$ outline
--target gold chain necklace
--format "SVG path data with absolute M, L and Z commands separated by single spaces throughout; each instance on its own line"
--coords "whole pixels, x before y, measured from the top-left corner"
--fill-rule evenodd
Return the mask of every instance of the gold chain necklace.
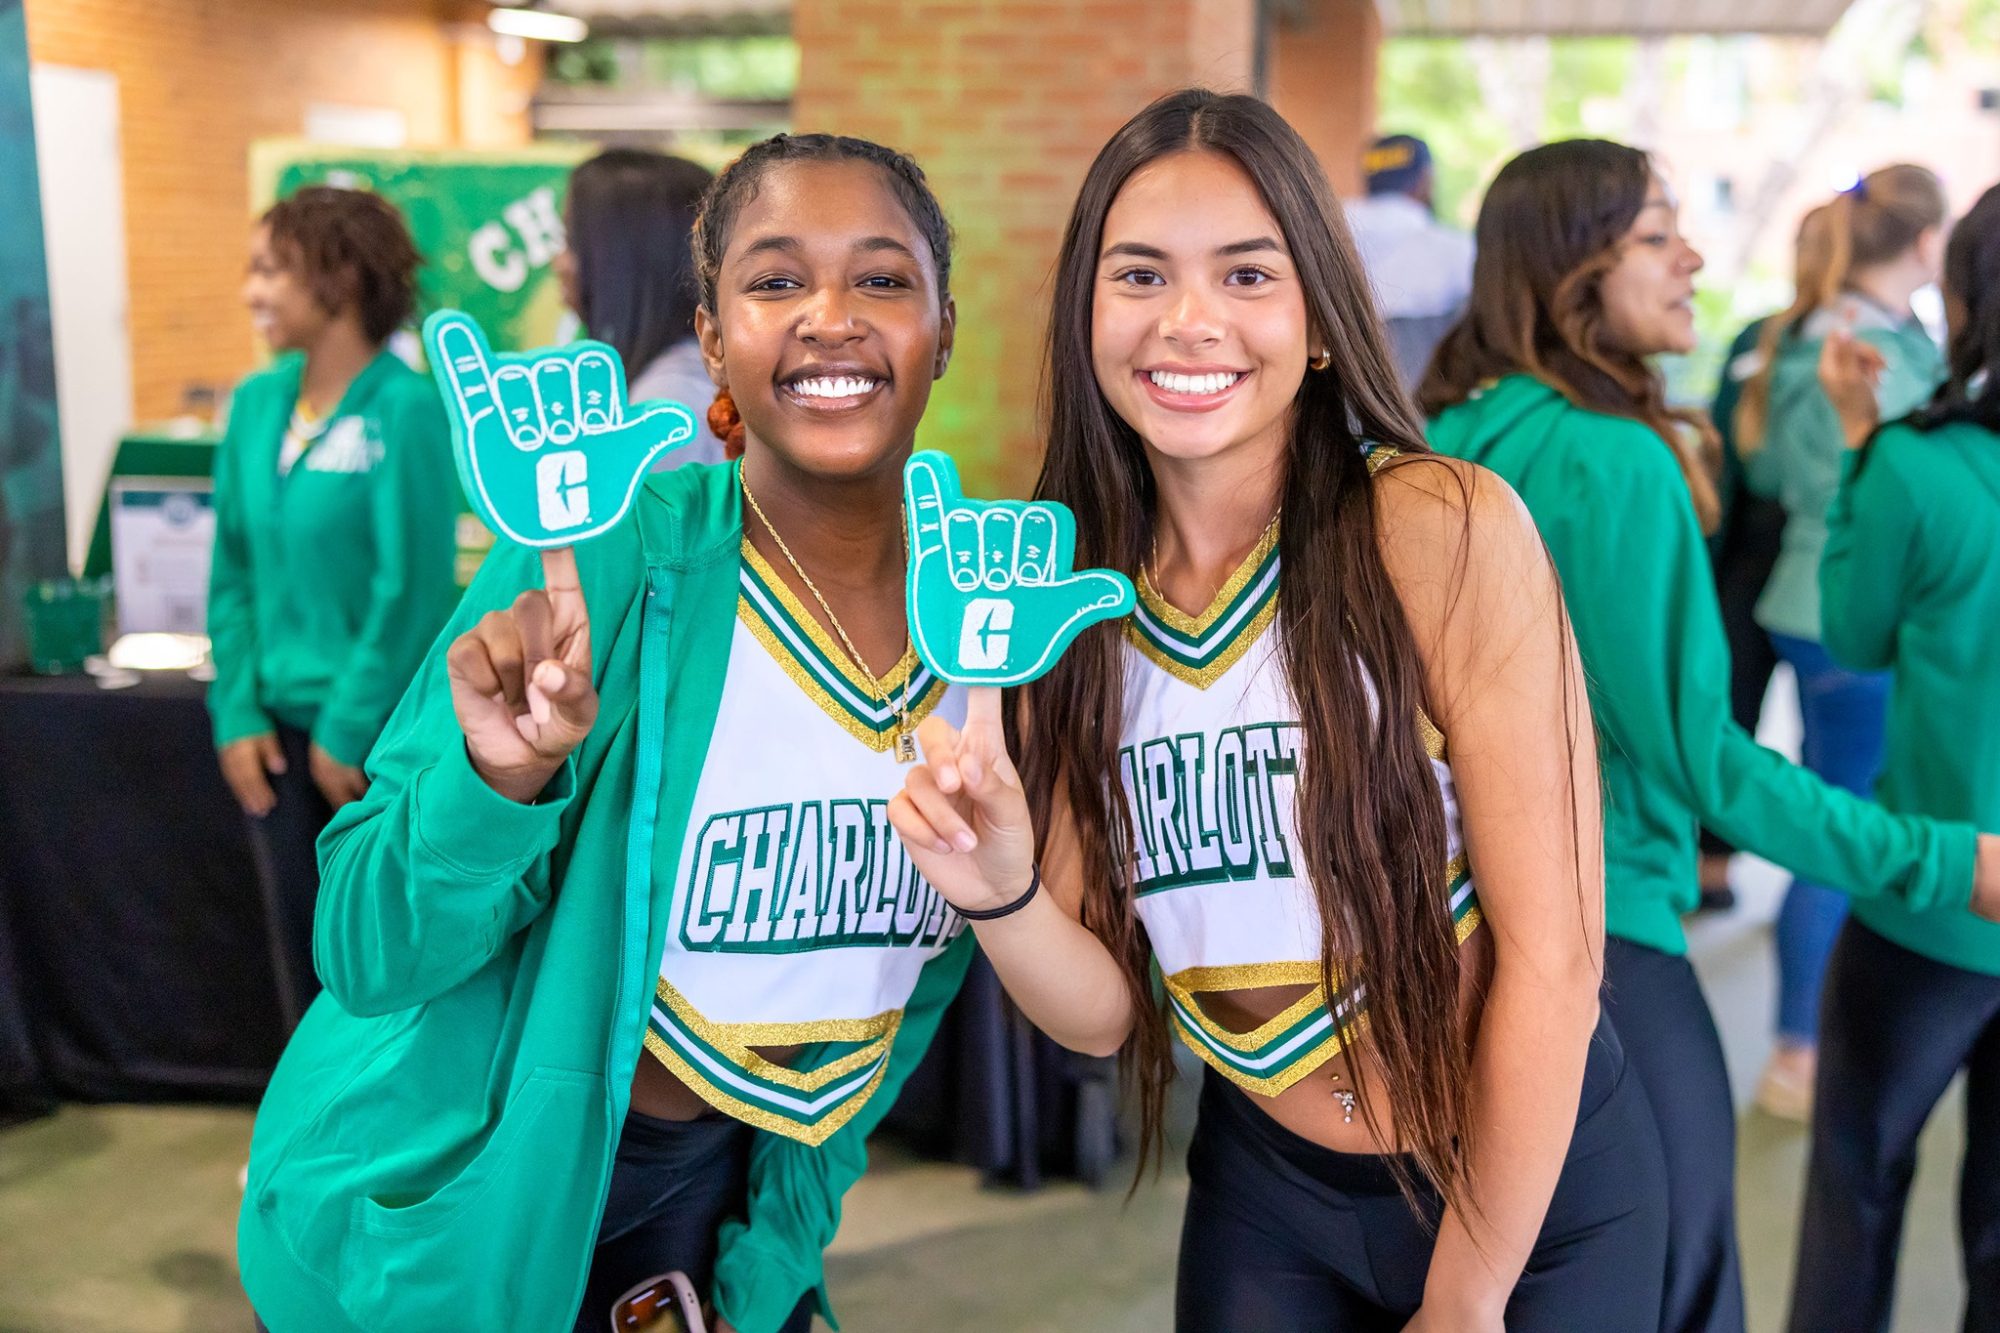
M 870 669 L 825 598 L 766 515 L 751 489 L 746 475 L 740 475 L 741 486 L 746 499 L 765 530 L 776 544 L 792 569 L 813 596 L 873 696 L 886 708 L 895 708 L 897 725 L 892 742 L 894 756 L 899 763 L 912 763 L 918 757 L 909 719 L 908 702 L 909 675 L 905 674 L 898 699 L 892 699 L 887 689 Z M 906 639 L 902 656 L 908 656 L 909 644 L 906 623 Z M 905 550 L 907 546 L 907 514 L 904 518 Z
M 1157 528 L 1150 536 L 1150 556 L 1148 564 L 1140 569 L 1141 579 L 1156 598 L 1170 606 L 1174 605 L 1162 590 L 1154 572 L 1158 568 L 1157 533 Z M 1262 546 L 1278 526 L 1282 511 L 1281 505 L 1262 530 L 1257 540 L 1250 549 L 1253 551 Z M 1201 611 L 1205 612 L 1212 607 L 1216 597 L 1237 571 L 1233 567 L 1222 582 L 1202 605 Z

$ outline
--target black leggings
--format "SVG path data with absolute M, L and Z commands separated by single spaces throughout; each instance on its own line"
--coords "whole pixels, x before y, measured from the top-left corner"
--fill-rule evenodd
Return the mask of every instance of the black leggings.
M 1176 1310 L 1178 1333 L 1398 1333 L 1422 1301 L 1439 1204 L 1435 1191 L 1421 1189 L 1426 1218 L 1416 1217 L 1397 1188 L 1387 1157 L 1327 1150 L 1276 1124 L 1249 1096 L 1212 1071 L 1205 1071 L 1198 1124 L 1189 1153 L 1190 1188 L 1180 1249 Z M 1574 1137 L 1536 1247 L 1505 1311 L 1509 1333 L 1656 1333 L 1666 1230 L 1666 1180 L 1656 1131 L 1610 1024 L 1601 1021 L 1590 1050 Z
M 676 1269 L 686 1275 L 705 1302 L 710 1298 L 719 1230 L 726 1219 L 742 1216 L 745 1207 L 752 1127 L 714 1112 L 692 1121 L 667 1121 L 632 1111 L 623 1126 L 604 1214 L 575 1333 L 607 1333 L 612 1304 L 638 1283 Z M 782 1327 L 781 1333 L 806 1333 L 816 1302 L 809 1291 Z
M 321 988 L 313 958 L 314 917 L 319 887 L 316 841 L 334 813 L 310 774 L 310 734 L 280 722 L 274 729 L 286 761 L 285 773 L 268 775 L 276 803 L 267 816 L 247 819 L 265 905 L 269 943 L 286 1030 L 294 1029 Z
M 1962 1327 L 1967 1333 L 2000 1331 L 2000 977 L 1965 971 L 1906 950 L 1850 918 L 1839 936 L 1826 973 L 1808 1176 L 1789 1327 L 1796 1333 L 1834 1329 L 1873 1333 L 1888 1329 L 1905 1207 L 1916 1164 L 1918 1135 L 1955 1074 L 1966 1071 L 1966 1147 L 1960 1177 L 1959 1220 L 1968 1296 Z
M 1723 1051 L 1710 1010 L 1688 959 L 1612 937 L 1606 941 L 1605 1011 L 1621 1037 L 1630 1066 L 1646 1096 L 1661 1139 L 1667 1171 L 1668 1237 L 1661 1333 L 1742 1333 L 1746 1325 L 1735 1218 L 1734 1185 L 1736 1120 Z

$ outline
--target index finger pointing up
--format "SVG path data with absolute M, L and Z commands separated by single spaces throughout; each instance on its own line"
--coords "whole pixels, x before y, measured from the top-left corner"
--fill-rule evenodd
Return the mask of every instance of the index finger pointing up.
M 936 461 L 925 453 L 911 457 L 905 468 L 905 496 L 910 513 L 912 557 L 934 553 L 943 546 L 943 522 L 945 511 L 945 486 Z
M 439 311 L 425 322 L 424 333 L 433 369 L 456 404 L 468 430 L 497 409 L 492 380 L 492 353 L 482 331 L 474 321 L 458 311 Z
M 541 552 L 545 589 L 559 625 L 575 624 L 588 618 L 573 546 L 543 548 Z

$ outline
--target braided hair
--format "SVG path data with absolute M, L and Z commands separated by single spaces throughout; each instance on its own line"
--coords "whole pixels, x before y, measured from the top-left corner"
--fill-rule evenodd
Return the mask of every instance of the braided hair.
M 867 162 L 880 168 L 896 197 L 928 244 L 937 274 L 940 301 L 949 295 L 952 236 L 950 226 L 920 167 L 909 156 L 870 140 L 838 135 L 781 133 L 751 145 L 709 184 L 697 212 L 691 239 L 699 304 L 712 318 L 717 312 L 718 281 L 730 230 L 743 207 L 754 199 L 765 173 L 775 165 L 799 162 Z M 711 430 L 723 441 L 727 458 L 742 456 L 745 429 L 728 389 L 720 389 L 706 416 Z
M 1944 260 L 1943 287 L 1963 304 L 1963 318 L 1953 330 L 1947 354 L 1948 376 L 1930 403 L 1913 414 L 1910 423 L 1922 431 L 1957 422 L 1969 422 L 1991 432 L 2000 432 L 2000 186 L 1989 188 L 1952 230 Z

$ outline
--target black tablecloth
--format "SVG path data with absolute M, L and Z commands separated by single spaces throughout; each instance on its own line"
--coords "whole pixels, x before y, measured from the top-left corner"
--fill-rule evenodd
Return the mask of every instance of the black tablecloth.
M 158 673 L 129 689 L 106 692 L 88 677 L 0 677 L 0 1112 L 36 1109 L 59 1100 L 253 1099 L 261 1092 L 284 1041 L 264 905 L 244 821 L 216 768 L 201 686 L 181 675 Z M 994 1178 L 1032 1187 L 1048 1172 L 1100 1181 L 1111 1162 L 1116 1098 L 1111 1063 L 1065 1053 L 1026 1025 L 981 957 L 886 1124 L 925 1152 L 974 1164 Z
M 181 675 L 156 673 L 127 690 L 103 691 L 89 677 L 0 677 L 0 1103 L 19 1107 L 54 1098 L 109 1100 L 255 1098 L 276 1062 L 283 1040 L 263 906 L 244 822 L 216 767 L 201 686 Z

